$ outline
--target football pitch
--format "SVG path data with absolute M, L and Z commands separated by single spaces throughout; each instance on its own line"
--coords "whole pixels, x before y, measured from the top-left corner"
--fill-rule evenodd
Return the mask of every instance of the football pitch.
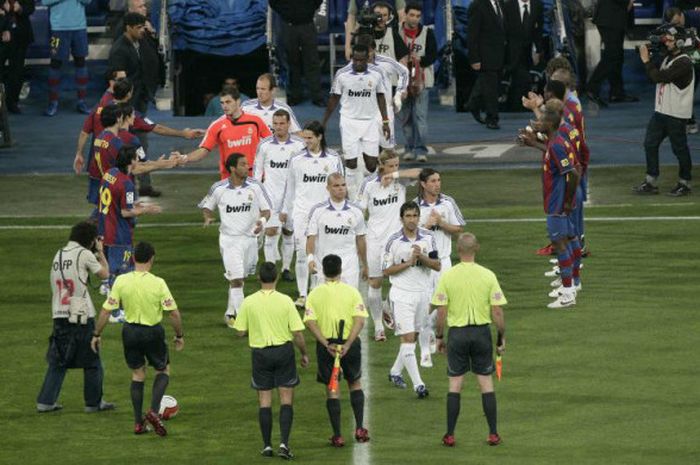
M 443 191 L 455 197 L 467 221 L 467 228 L 482 242 L 478 261 L 496 272 L 509 303 L 506 307 L 507 344 L 502 381 L 496 383 L 501 446 L 489 448 L 485 442 L 488 432 L 475 379 L 467 375 L 454 450 L 439 444 L 445 431 L 446 357 L 434 356 L 434 368 L 420 370 L 431 396 L 419 401 L 411 391 L 395 389 L 386 379 L 398 350 L 398 338 L 363 346 L 368 368 L 364 373 L 367 401 L 365 417 L 372 441 L 356 445 L 352 439 L 354 423 L 345 384 L 341 390 L 344 449 L 328 446 L 331 431 L 326 412 L 323 386 L 315 382 L 314 342 L 306 334 L 313 365 L 299 370 L 302 381 L 295 393 L 294 422 L 290 444 L 300 464 L 426 464 L 430 463 L 509 464 L 696 464 L 700 458 L 699 329 L 697 294 L 700 288 L 700 204 L 696 198 L 637 197 L 629 189 L 642 178 L 642 168 L 594 168 L 590 171 L 592 202 L 587 208 L 586 238 L 592 255 L 584 260 L 583 288 L 573 309 L 547 310 L 550 279 L 542 275 L 551 265 L 533 252 L 547 242 L 538 170 L 468 170 L 443 173 Z M 167 281 L 183 314 L 186 345 L 183 352 L 171 351 L 171 381 L 167 392 L 179 399 L 180 414 L 168 422 L 168 437 L 134 436 L 129 391 L 130 373 L 123 360 L 119 325 L 108 325 L 103 336 L 102 358 L 105 370 L 105 399 L 117 403 L 117 411 L 83 414 L 81 370 L 69 370 L 59 401 L 65 409 L 51 414 L 35 414 L 35 401 L 46 367 L 44 357 L 51 328 L 49 266 L 54 252 L 68 240 L 68 227 L 90 213 L 83 199 L 86 180 L 67 176 L 0 176 L 0 319 L 1 381 L 0 464 L 166 463 L 171 464 L 255 464 L 281 460 L 261 457 L 256 394 L 249 386 L 251 361 L 247 342 L 222 325 L 227 296 L 215 227 L 203 230 L 196 204 L 215 180 L 216 174 L 172 174 L 153 177 L 156 185 L 164 191 L 163 214 L 141 219 L 135 237 L 154 243 L 157 253 L 153 272 Z M 296 297 L 294 284 L 281 283 L 278 289 Z M 273 444 L 277 445 L 279 424 L 275 402 Z M 666 167 L 667 191 L 671 188 L 673 167 Z M 253 278 L 246 282 L 246 295 L 258 288 Z M 147 380 L 146 403 L 150 399 L 151 371 Z M 104 298 L 94 293 L 96 306 Z

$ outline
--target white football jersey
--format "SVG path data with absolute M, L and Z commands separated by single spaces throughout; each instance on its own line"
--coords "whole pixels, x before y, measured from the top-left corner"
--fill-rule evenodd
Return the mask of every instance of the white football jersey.
M 327 255 L 332 253 L 344 257 L 357 256 L 356 237 L 366 235 L 366 227 L 363 212 L 357 205 L 347 201 L 337 204 L 329 199 L 315 205 L 310 211 L 308 224 L 306 232 L 306 236 L 316 236 L 315 254 L 320 260 Z
M 393 58 L 383 55 L 376 54 L 375 57 L 374 64 L 382 69 L 385 75 L 389 80 L 389 90 L 392 86 L 396 86 L 396 92 L 401 93 L 407 90 L 409 79 L 409 72 L 408 68 Z M 390 93 L 385 96 L 388 102 L 392 101 Z
M 380 68 L 374 65 L 368 65 L 368 69 L 363 73 L 356 73 L 350 64 L 336 72 L 330 93 L 340 95 L 341 116 L 353 119 L 366 120 L 375 118 L 379 110 L 376 97 L 378 93 L 386 94 L 385 77 Z M 391 92 L 390 86 L 387 92 Z
M 420 206 L 420 220 L 419 224 L 422 228 L 428 220 L 432 211 L 436 211 L 447 224 L 464 226 L 466 223 L 457 204 L 453 198 L 447 195 L 441 193 L 435 203 L 431 204 L 417 197 L 413 200 Z M 440 227 L 433 227 L 432 232 L 436 241 L 439 258 L 446 258 L 451 256 L 452 235 L 444 232 Z
M 205 208 L 212 211 L 218 207 L 221 222 L 220 229 L 220 234 L 233 235 L 253 236 L 253 231 L 262 211 L 271 210 L 272 206 L 270 197 L 260 182 L 248 177 L 241 186 L 236 187 L 232 186 L 228 179 L 220 181 L 212 185 L 208 194 L 198 205 L 201 209 Z
M 421 249 L 422 254 L 427 255 L 431 252 L 436 251 L 436 247 L 435 239 L 431 232 L 422 228 L 418 228 L 414 239 L 410 239 L 404 235 L 403 228 L 397 232 L 390 236 L 385 247 L 382 268 L 386 269 L 393 265 L 399 264 L 409 260 L 412 254 L 412 248 L 414 244 L 418 245 Z M 428 291 L 432 289 L 432 269 L 424 266 L 418 261 L 417 264 L 389 277 L 391 283 L 394 288 L 413 292 Z
M 95 317 L 95 309 L 87 287 L 89 272 L 96 274 L 102 267 L 93 253 L 76 242 L 70 240 L 67 245 L 58 251 L 53 260 L 50 275 L 52 294 L 52 318 L 69 318 L 70 296 L 87 297 L 89 319 Z
M 265 189 L 271 197 L 273 210 L 277 212 L 281 210 L 285 186 L 288 175 L 289 161 L 293 155 L 299 153 L 305 149 L 304 140 L 296 136 L 290 135 L 286 142 L 280 142 L 273 136 L 263 139 L 258 145 L 255 157 L 253 172 L 253 178 L 259 182 L 263 182 Z
M 365 178 L 358 192 L 357 203 L 362 209 L 368 211 L 368 239 L 372 241 L 381 241 L 385 242 L 390 235 L 401 228 L 400 209 L 406 198 L 406 188 L 402 179 L 395 180 L 385 188 L 381 184 L 381 177 L 376 173 Z
M 290 158 L 289 168 L 283 201 L 283 207 L 282 211 L 290 215 L 307 217 L 312 207 L 321 200 L 328 198 L 328 192 L 326 188 L 328 175 L 335 172 L 344 174 L 342 161 L 338 153 L 330 149 L 326 149 L 318 154 L 312 154 L 306 149 Z
M 270 106 L 265 107 L 261 105 L 258 99 L 250 99 L 243 102 L 241 106 L 244 113 L 252 114 L 261 118 L 273 133 L 274 133 L 272 122 L 274 113 L 280 109 L 287 111 L 290 116 L 290 122 L 289 133 L 295 133 L 301 130 L 297 119 L 291 107 L 275 99 Z

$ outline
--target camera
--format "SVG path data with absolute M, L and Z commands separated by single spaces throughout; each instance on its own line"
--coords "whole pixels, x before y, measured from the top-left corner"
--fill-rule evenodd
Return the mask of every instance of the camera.
M 357 16 L 358 28 L 355 34 L 358 35 L 362 35 L 367 34 L 374 35 L 376 27 L 378 26 L 382 18 L 380 14 L 374 12 L 372 7 L 368 5 L 362 8 L 359 12 Z
M 695 28 L 686 28 L 667 23 L 660 26 L 649 34 L 647 38 L 648 42 L 647 47 L 651 55 L 665 56 L 668 52 L 665 44 L 668 39 L 668 36 L 672 36 L 678 49 L 683 53 L 691 54 L 697 52 L 700 42 Z

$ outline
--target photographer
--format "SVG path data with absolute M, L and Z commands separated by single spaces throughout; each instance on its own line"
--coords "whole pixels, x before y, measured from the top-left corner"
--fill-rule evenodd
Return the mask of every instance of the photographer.
M 679 162 L 679 182 L 668 194 L 675 197 L 685 196 L 691 193 L 690 183 L 692 162 L 687 142 L 686 122 L 692 116 L 694 92 L 694 74 L 692 60 L 682 49 L 691 37 L 685 30 L 666 24 L 661 32 L 660 41 L 662 49 L 667 54 L 658 68 L 651 60 L 649 46 L 643 45 L 639 47 L 640 57 L 651 80 L 656 83 L 655 111 L 648 125 L 644 144 L 645 148 L 647 169 L 645 180 L 632 190 L 639 194 L 658 194 L 659 158 L 659 146 L 667 136 L 670 140 L 672 150 Z
M 346 60 L 350 61 L 352 54 L 352 36 L 370 33 L 375 36 L 376 54 L 387 56 L 398 61 L 403 60 L 410 52 L 394 26 L 397 22 L 395 11 L 399 10 L 398 22 L 403 22 L 404 16 L 405 0 L 397 0 L 393 2 L 360 0 L 350 0 L 348 8 L 348 18 L 345 24 L 345 54 Z M 395 8 L 390 4 L 394 3 Z
M 95 325 L 95 310 L 89 294 L 87 285 L 89 271 L 103 279 L 109 276 L 108 266 L 103 250 L 102 241 L 98 239 L 96 225 L 86 222 L 80 222 L 72 228 L 68 244 L 57 252 L 52 263 L 51 273 L 53 328 L 46 357 L 49 366 L 40 392 L 37 399 L 37 412 L 42 413 L 55 411 L 63 408 L 57 402 L 67 369 L 72 368 L 84 368 L 84 389 L 85 411 L 89 413 L 113 409 L 114 405 L 102 400 L 103 371 L 99 355 L 93 352 L 90 347 L 90 341 Z

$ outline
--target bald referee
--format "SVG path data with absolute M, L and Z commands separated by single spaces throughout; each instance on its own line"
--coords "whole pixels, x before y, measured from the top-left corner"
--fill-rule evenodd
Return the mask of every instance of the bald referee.
M 184 338 L 180 313 L 169 289 L 164 280 L 150 273 L 155 257 L 155 251 L 151 243 L 141 242 L 134 248 L 135 270 L 117 277 L 104 304 L 91 341 L 92 350 L 98 352 L 101 342 L 101 334 L 113 310 L 123 307 L 125 314 L 125 321 L 122 332 L 125 360 L 132 371 L 131 394 L 135 423 L 134 434 L 142 434 L 147 432 L 145 421 L 151 424 L 158 436 L 165 436 L 167 432 L 158 413 L 162 398 L 169 383 L 169 356 L 164 330 L 160 323 L 164 312 L 168 312 L 175 335 L 175 348 L 178 352 L 184 348 Z M 142 409 L 146 371 L 146 360 L 156 371 L 152 393 L 151 406 L 144 419 Z
M 502 307 L 507 303 L 494 272 L 475 263 L 475 257 L 480 245 L 472 233 L 464 233 L 459 236 L 457 243 L 461 262 L 440 276 L 431 304 L 438 307 L 436 334 L 438 349 L 442 352 L 446 351 L 443 336 L 446 318 L 449 329 L 449 336 L 447 344 L 449 391 L 447 398 L 447 431 L 442 440 L 445 446 L 454 447 L 455 443 L 454 432 L 460 409 L 460 396 L 464 375 L 471 370 L 477 377 L 482 395 L 482 405 L 489 427 L 488 444 L 494 446 L 500 443 L 501 439 L 497 431 L 497 410 L 492 375 L 494 371 L 493 352 L 490 323 L 494 322 L 498 331 L 497 353 L 501 354 L 505 349 L 505 322 Z
M 336 353 L 340 351 L 340 365 L 350 392 L 350 400 L 356 421 L 355 438 L 358 442 L 368 442 L 370 438 L 367 429 L 363 427 L 364 409 L 365 398 L 361 383 L 361 342 L 358 336 L 368 315 L 360 294 L 356 288 L 341 281 L 343 261 L 338 255 L 328 254 L 321 260 L 325 282 L 311 291 L 306 302 L 304 321 L 317 340 L 316 351 L 318 364 L 317 381 L 328 386 L 331 379 Z M 342 447 L 345 443 L 340 431 L 341 417 L 341 410 L 338 391 L 327 390 L 327 409 L 333 431 L 333 435 L 330 440 L 332 447 Z
M 297 374 L 295 357 L 292 340 L 301 353 L 301 366 L 305 368 L 310 364 L 303 335 L 304 325 L 291 298 L 286 295 L 276 291 L 277 271 L 274 263 L 266 262 L 261 265 L 259 273 L 261 289 L 245 298 L 239 310 L 237 318 L 233 327 L 241 337 L 248 335 L 252 354 L 252 379 L 251 386 L 258 391 L 259 409 L 259 422 L 264 445 L 261 455 L 268 457 L 274 456 L 271 444 L 272 420 L 272 389 L 277 388 L 280 400 L 280 444 L 277 455 L 288 460 L 295 458 L 289 447 L 289 439 L 293 417 L 293 391 L 300 381 Z

